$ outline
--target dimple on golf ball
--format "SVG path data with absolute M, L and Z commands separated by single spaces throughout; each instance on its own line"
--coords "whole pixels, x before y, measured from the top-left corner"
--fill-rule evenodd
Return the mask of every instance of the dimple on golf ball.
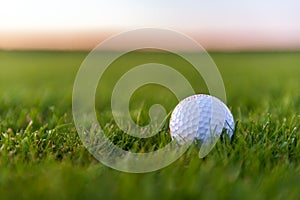
M 169 126 L 172 138 L 176 140 L 179 144 L 183 144 L 188 141 L 194 140 L 206 141 L 211 137 L 220 136 L 224 128 L 231 139 L 234 129 L 234 120 L 232 115 L 230 111 L 226 105 L 220 100 L 215 97 L 208 95 L 202 94 L 198 94 L 186 98 L 179 103 L 175 108 L 171 115 Z

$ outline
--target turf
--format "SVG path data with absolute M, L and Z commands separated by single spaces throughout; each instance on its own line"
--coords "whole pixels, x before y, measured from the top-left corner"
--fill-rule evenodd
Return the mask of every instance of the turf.
M 72 88 L 76 73 L 87 52 L 30 52 L 0 51 L 0 195 L 0 199 L 133 199 L 284 199 L 297 199 L 300 195 L 300 134 L 299 130 L 300 120 L 300 78 L 300 52 L 210 53 L 223 77 L 227 94 L 227 104 L 231 109 L 236 121 L 236 130 L 232 141 L 224 136 L 205 159 L 198 159 L 198 148 L 193 146 L 178 160 L 166 168 L 146 174 L 129 174 L 110 169 L 94 159 L 84 147 L 77 134 L 72 117 Z M 108 128 L 107 133 L 120 147 L 142 152 L 142 147 L 138 145 L 141 141 L 126 137 L 117 129 L 112 121 L 108 106 L 104 103 L 99 108 L 104 114 L 98 119 Z M 131 61 L 138 61 L 150 55 L 171 64 L 177 64 L 161 53 L 155 54 L 145 52 L 131 54 Z M 136 94 L 137 98 L 132 100 L 133 118 L 137 118 L 142 104 L 138 97 L 155 89 L 149 87 L 147 92 Z M 159 137 L 146 143 L 150 147 L 169 140 L 160 141 Z M 169 110 L 176 104 L 168 93 Z M 147 124 L 147 117 L 143 117 L 136 121 L 142 124 Z M 112 70 L 112 77 L 118 77 L 119 70 Z M 162 132 L 169 133 L 166 127 Z M 164 103 L 165 98 L 159 100 Z

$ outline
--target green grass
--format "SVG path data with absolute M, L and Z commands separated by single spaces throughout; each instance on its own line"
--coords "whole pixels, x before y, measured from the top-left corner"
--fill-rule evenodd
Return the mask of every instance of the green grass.
M 86 52 L 0 52 L 0 199 L 112 199 L 225 199 L 297 199 L 300 195 L 300 134 L 299 130 L 300 120 L 300 52 L 238 53 L 210 53 L 223 77 L 227 93 L 227 104 L 231 109 L 237 123 L 236 131 L 232 142 L 225 138 L 219 141 L 211 153 L 204 159 L 198 159 L 198 150 L 194 145 L 178 160 L 166 168 L 146 174 L 129 174 L 116 171 L 101 164 L 90 155 L 81 142 L 73 124 L 71 108 L 72 86 L 79 66 L 87 54 Z M 106 127 L 113 140 L 120 146 L 137 151 L 144 150 L 138 144 L 143 141 L 126 137 L 116 129 L 112 121 L 108 106 L 104 103 L 99 108 L 103 114 L 99 119 Z M 135 53 L 127 63 L 138 62 L 150 55 L 171 65 L 176 63 L 163 54 Z M 137 98 L 132 100 L 133 117 L 137 117 L 143 101 L 139 97 L 155 88 L 144 88 L 147 92 L 136 94 Z M 160 103 L 172 102 L 169 109 L 176 104 L 168 93 L 168 99 L 159 99 Z M 159 137 L 145 144 L 150 147 L 160 142 Z M 110 76 L 117 77 L 119 72 L 113 69 Z M 141 117 L 140 124 L 147 122 L 147 117 Z M 164 92 L 159 90 L 158 97 Z M 151 103 L 146 102 L 146 107 Z

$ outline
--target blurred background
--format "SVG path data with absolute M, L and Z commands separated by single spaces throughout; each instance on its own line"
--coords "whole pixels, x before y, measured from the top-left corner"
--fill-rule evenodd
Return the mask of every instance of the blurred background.
M 300 49 L 300 1 L 294 0 L 266 0 L 240 1 L 236 0 L 220 1 L 189 0 L 185 1 L 161 1 L 157 0 L 149 1 L 132 0 L 128 1 L 120 1 L 88 0 L 84 1 L 74 0 L 58 1 L 60 0 L 45 1 L 29 0 L 25 1 L 9 0 L 2 0 L 0 10 L 0 49 L 10 50 L 15 49 L 41 49 L 64 50 L 89 50 L 93 48 L 100 42 L 113 34 L 132 29 L 145 27 L 166 28 L 182 32 L 192 37 L 208 50 L 227 51 L 256 50 L 291 50 Z

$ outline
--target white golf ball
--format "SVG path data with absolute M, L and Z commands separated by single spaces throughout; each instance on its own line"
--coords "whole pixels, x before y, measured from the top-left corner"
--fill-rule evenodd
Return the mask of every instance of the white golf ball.
M 183 144 L 188 141 L 195 140 L 200 140 L 200 142 L 206 141 L 211 137 L 220 136 L 224 128 L 231 139 L 234 129 L 234 120 L 232 115 L 230 111 L 226 105 L 221 101 L 215 97 L 209 95 L 197 94 L 186 98 L 179 103 L 175 108 L 171 115 L 169 126 L 172 138 L 176 140 L 179 144 Z

